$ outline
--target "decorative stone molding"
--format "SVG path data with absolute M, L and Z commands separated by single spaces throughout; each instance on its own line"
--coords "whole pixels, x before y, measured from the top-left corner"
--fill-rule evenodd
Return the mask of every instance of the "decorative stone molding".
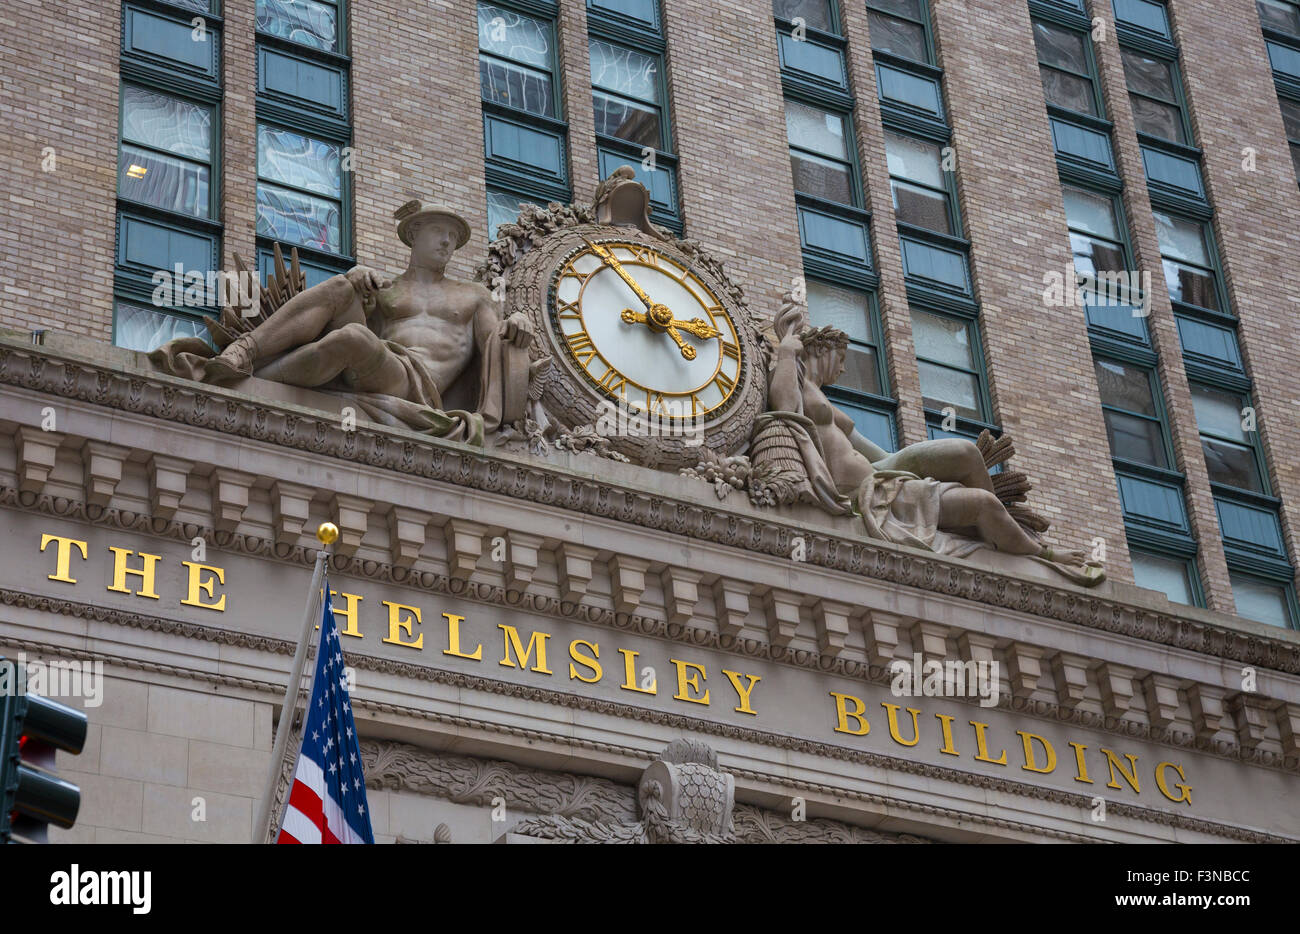
M 1193 684 L 1186 689 L 1194 728 L 1198 738 L 1207 742 L 1213 741 L 1220 730 L 1227 728 L 1227 714 L 1225 710 L 1224 700 L 1226 692 L 1222 689 L 1200 684 Z
M 664 599 L 665 615 L 667 622 L 674 625 L 688 625 L 695 616 L 696 606 L 699 601 L 699 586 L 702 576 L 699 572 L 684 568 L 670 566 L 665 568 L 661 576 Z
M 1274 711 L 1279 727 L 1282 749 L 1285 756 L 1300 757 L 1300 705 L 1283 703 L 1277 705 Z
M 179 458 L 155 454 L 150 457 L 148 466 L 150 485 L 150 497 L 151 515 L 163 519 L 171 519 L 175 514 L 188 488 L 189 476 L 194 466 L 192 462 Z
M 448 519 L 443 527 L 446 549 L 446 560 L 450 577 L 468 581 L 474 575 L 483 550 L 483 540 L 488 528 L 480 523 L 454 517 Z
M 252 400 L 231 391 L 155 374 L 140 375 L 59 347 L 36 347 L 0 338 L 0 384 L 111 411 L 143 414 L 186 430 L 199 428 L 288 448 L 539 503 L 561 506 L 572 513 L 596 515 L 768 555 L 788 557 L 791 536 L 804 537 L 808 564 L 1064 622 L 1081 627 L 1188 650 L 1242 664 L 1300 675 L 1300 644 L 1209 620 L 1164 614 L 1064 585 L 1026 580 L 934 555 L 915 553 L 865 538 L 856 527 L 832 530 L 805 529 L 782 517 L 728 501 L 709 507 L 651 492 L 627 480 L 609 480 L 559 469 L 534 460 L 517 460 L 507 453 L 474 449 L 367 422 L 344 432 L 335 413 L 304 414 L 302 408 L 274 401 Z M 153 518 L 170 519 L 180 498 L 175 489 L 153 486 Z
M 921 654 L 924 660 L 942 661 L 949 655 L 947 636 L 949 632 L 948 626 L 930 621 L 916 620 L 911 623 L 910 631 L 913 652 Z
M 890 662 L 896 658 L 902 630 L 910 626 L 912 620 L 887 612 L 871 609 L 864 616 L 864 625 L 868 654 L 871 664 L 887 668 Z
M 594 562 L 598 554 L 598 550 L 582 545 L 564 542 L 555 551 L 555 556 L 562 599 L 576 603 L 581 601 L 587 594 L 595 573 Z
M 349 556 L 354 555 L 368 529 L 370 512 L 373 504 L 370 500 L 360 497 L 346 494 L 334 493 L 331 499 L 331 513 L 333 520 L 339 529 L 339 537 L 332 548 L 336 555 Z
M 646 588 L 646 574 L 650 566 L 650 562 L 640 557 L 615 554 L 609 559 L 608 570 L 610 576 L 612 601 L 616 612 L 635 613 L 640 609 L 642 596 Z
M 772 646 L 783 649 L 789 646 L 798 629 L 801 619 L 800 609 L 802 601 L 801 595 L 776 588 L 768 588 L 761 598 L 767 624 L 769 642 Z
M 1124 716 L 1130 709 L 1136 689 L 1134 669 L 1110 662 L 1103 662 L 1096 665 L 1095 669 L 1100 689 L 1103 710 L 1109 716 L 1118 718 Z
M 285 545 L 296 545 L 299 541 L 310 512 L 314 489 L 305 485 L 278 480 L 271 485 L 270 495 L 273 517 L 273 532 L 276 542 Z
M 813 620 L 816 628 L 819 648 L 822 654 L 829 657 L 838 657 L 845 647 L 849 632 L 849 622 L 854 610 L 850 605 L 820 598 L 813 606 Z
M 1010 688 L 1015 697 L 1027 699 L 1032 696 L 1042 676 L 1042 661 L 1044 650 L 1040 647 L 1014 641 L 1008 647 L 1006 653 L 1010 675 Z
M 420 556 L 427 539 L 427 528 L 431 518 L 428 513 L 401 506 L 393 505 L 388 512 L 388 524 L 391 559 L 395 567 L 410 568 Z
M 540 536 L 509 529 L 506 534 L 508 549 L 507 555 L 506 578 L 507 587 L 512 590 L 523 591 L 531 584 L 540 562 L 540 553 L 545 540 Z
M 1053 802 L 1085 810 L 1091 807 L 1090 797 L 993 777 L 807 740 L 703 721 L 681 715 L 628 707 L 615 703 L 412 665 L 357 656 L 356 666 L 470 689 L 485 690 L 658 723 L 678 730 L 703 732 L 861 764 L 870 768 L 889 769 Z M 998 818 L 976 816 L 954 809 L 912 803 L 896 797 L 857 792 L 745 769 L 733 769 L 733 775 L 959 820 L 1090 843 L 1090 838 Z M 112 622 L 169 632 L 206 637 L 207 641 L 259 648 L 288 656 L 295 650 L 291 642 L 154 619 L 155 625 L 143 625 L 149 618 L 39 597 L 40 611 L 60 610 L 65 604 L 81 608 L 81 618 L 107 618 Z M 1247 842 L 1268 843 L 1297 842 L 1288 838 L 1115 801 L 1108 805 L 1108 813 Z M 210 683 L 256 690 L 279 699 L 284 686 L 94 652 L 77 652 L 77 659 L 98 660 L 125 668 L 183 677 L 196 677 Z M 460 729 L 481 728 L 479 721 L 355 698 L 354 705 L 360 709 L 426 719 Z M 0 636 L 0 644 L 50 657 L 72 657 L 67 648 Z M 1244 751 L 1240 755 L 1222 747 L 1198 747 L 1201 752 L 1277 768 L 1277 758 Z M 538 730 L 497 725 L 496 731 L 526 739 L 573 742 L 572 736 L 558 737 Z M 587 740 L 580 744 L 592 750 L 642 757 L 640 750 Z M 0 589 L 0 604 L 27 605 L 28 595 Z M 1296 772 L 1300 762 L 1288 760 L 1286 770 Z M 1043 704 L 1038 715 L 1050 715 L 1051 705 Z M 178 633 L 183 627 L 194 633 Z
M 1182 706 L 1177 679 L 1153 673 L 1146 676 L 1142 681 L 1143 692 L 1146 700 L 1148 718 L 1154 728 L 1167 729 L 1175 722 Z
M 130 452 L 128 448 L 92 440 L 86 440 L 82 447 L 82 453 L 85 495 L 87 503 L 103 507 L 110 502 L 122 477 L 124 464 Z
M 630 629 L 651 636 L 769 660 L 776 663 L 888 684 L 891 676 L 875 662 L 825 657 L 814 651 L 775 649 L 756 639 L 725 638 L 704 628 L 680 628 L 671 632 L 663 619 L 615 613 L 612 609 L 582 604 L 563 603 L 554 597 L 532 593 L 511 597 L 505 587 L 427 571 L 406 571 L 356 557 L 337 559 L 332 566 L 338 573 L 382 583 L 389 581 L 420 588 L 432 594 L 448 594 L 486 604 L 558 618 L 571 618 L 614 629 Z M 1171 748 L 1194 749 L 1210 756 L 1293 772 L 1300 769 L 1300 756 L 1286 756 L 1262 746 L 1250 751 L 1217 736 L 1206 738 L 1182 731 L 1155 728 L 1142 721 L 1106 717 L 1049 701 L 1005 698 L 1004 706 L 1038 717 L 1148 740 Z M 184 636 L 291 656 L 293 645 L 279 640 L 36 595 L 0 588 L 0 603 Z M 174 521 L 163 524 L 145 514 L 114 508 L 100 510 L 47 494 L 34 497 L 0 485 L 0 507 L 22 509 L 101 527 L 188 543 L 197 535 L 212 537 L 202 526 Z M 316 551 L 302 545 L 286 550 L 263 537 L 248 537 L 235 533 L 221 546 L 223 550 L 256 556 L 263 560 L 310 567 Z M 862 622 L 895 638 L 899 627 L 910 619 L 875 609 Z M 443 671 L 412 665 L 399 668 L 402 676 L 475 686 Z M 543 692 L 537 700 L 571 705 L 567 696 Z M 360 656 L 357 667 L 386 667 L 389 663 Z M 635 708 L 619 709 L 619 715 L 645 719 Z M 682 728 L 699 730 L 699 723 L 682 718 Z
M 745 583 L 720 576 L 712 587 L 716 622 L 720 636 L 734 639 L 739 636 L 747 622 L 750 611 L 750 586 Z
M 226 468 L 219 468 L 214 469 L 210 480 L 213 521 L 214 528 L 223 532 L 232 532 L 239 526 L 249 502 L 249 492 L 256 478 L 248 474 Z
M 65 434 L 53 431 L 45 431 L 33 426 L 19 425 L 14 436 L 16 455 L 16 468 L 20 491 L 39 494 L 43 489 L 56 463 L 58 449 L 65 439 Z
M 1234 720 L 1238 742 L 1243 748 L 1254 749 L 1266 735 L 1269 725 L 1269 711 L 1255 694 L 1238 693 L 1228 699 L 1227 708 Z
M 1085 696 L 1088 684 L 1088 659 L 1068 653 L 1058 652 L 1052 657 L 1051 666 L 1057 692 L 1058 704 L 1068 709 L 1075 709 Z

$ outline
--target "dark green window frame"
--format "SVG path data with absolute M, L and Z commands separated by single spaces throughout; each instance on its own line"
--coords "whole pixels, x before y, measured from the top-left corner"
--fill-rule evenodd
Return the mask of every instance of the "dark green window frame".
M 928 0 L 913 0 L 920 14 L 919 18 L 905 13 L 901 9 L 909 0 L 869 0 L 866 4 L 871 25 L 879 22 L 882 17 L 897 20 L 920 28 L 923 39 L 925 58 L 919 59 L 883 49 L 880 42 L 881 30 L 871 29 L 873 54 L 887 56 L 898 61 L 935 67 L 935 52 Z
M 1228 561 L 1230 579 L 1233 589 L 1234 602 L 1237 606 L 1237 615 L 1243 618 L 1291 629 L 1300 629 L 1300 605 L 1297 601 L 1294 581 L 1283 572 L 1275 574 L 1262 573 L 1257 570 L 1245 569 L 1233 561 L 1231 554 Z M 1276 588 L 1281 591 L 1283 619 L 1279 621 L 1251 616 L 1245 616 L 1241 613 L 1239 598 L 1241 584 L 1252 584 L 1268 588 Z
M 986 372 L 981 328 L 977 316 L 972 313 L 963 314 L 913 302 L 910 307 L 914 351 L 918 367 L 918 375 L 922 384 L 923 406 L 928 420 L 939 425 L 948 417 L 944 410 L 951 407 L 956 425 L 966 429 L 958 434 L 987 427 L 996 430 L 991 420 L 991 404 Z M 965 335 L 965 345 L 970 363 L 960 365 L 936 356 L 926 355 L 916 345 L 917 315 L 928 315 L 941 321 L 960 325 Z M 926 371 L 940 375 L 945 372 L 958 374 L 969 379 L 974 389 L 975 405 L 967 411 L 961 411 L 954 400 L 925 395 Z
M 1121 51 L 1126 80 L 1126 87 L 1135 115 L 1135 126 L 1139 120 L 1137 113 L 1140 103 L 1151 103 L 1160 108 L 1170 108 L 1174 110 L 1177 123 L 1176 128 L 1182 139 L 1174 139 L 1137 129 L 1138 138 L 1185 149 L 1195 149 L 1194 137 L 1188 113 L 1184 86 L 1177 54 L 1166 54 L 1154 51 L 1146 47 L 1122 44 Z M 1156 62 L 1168 69 L 1171 97 L 1160 97 L 1134 88 L 1130 63 L 1134 57 L 1146 58 Z
M 819 204 L 840 207 L 862 208 L 862 186 L 857 158 L 856 131 L 851 110 L 831 107 L 824 103 L 787 93 L 785 97 L 786 108 L 792 102 L 799 106 L 819 111 L 823 114 L 840 118 L 845 154 L 843 158 L 818 151 L 790 140 L 789 123 L 787 117 L 787 142 L 792 161 L 796 158 L 803 158 L 815 162 L 823 162 L 837 164 L 842 170 L 848 185 L 849 200 L 842 200 L 827 198 L 814 193 L 800 190 L 797 183 L 798 173 L 794 172 L 796 179 L 796 196 L 811 199 Z
M 333 13 L 334 38 L 331 49 L 327 44 L 319 29 L 312 30 L 313 25 L 299 17 L 300 11 L 289 11 L 290 15 L 281 17 L 276 25 L 287 33 L 266 28 L 265 24 L 275 23 L 271 14 L 282 5 L 281 0 L 256 0 L 255 7 L 256 32 L 259 37 L 271 37 L 311 50 L 346 57 L 348 53 L 347 42 L 349 34 L 347 5 L 345 0 L 308 0 L 313 4 Z M 308 28 L 294 28 L 303 26 Z
M 678 186 L 679 168 L 672 118 L 672 104 L 667 77 L 667 51 L 660 0 L 654 0 L 654 23 L 629 12 L 588 0 L 587 7 L 588 41 L 600 41 L 654 59 L 657 102 L 653 105 L 638 98 L 628 98 L 641 105 L 654 106 L 658 114 L 659 142 L 654 147 L 601 132 L 596 132 L 599 172 L 602 180 L 622 164 L 629 165 L 651 193 L 651 220 L 681 236 L 684 231 Z M 619 97 L 618 93 L 608 88 L 598 88 L 593 80 L 589 84 L 594 106 L 597 92 Z M 652 155 L 654 164 L 648 169 L 643 162 Z
M 1203 408 L 1197 403 L 1215 396 L 1228 396 L 1234 398 L 1238 419 L 1244 420 L 1246 408 L 1256 411 L 1250 392 L 1195 380 L 1189 381 L 1201 444 L 1212 486 L 1225 488 L 1229 491 L 1244 491 L 1262 496 L 1271 496 L 1271 491 L 1267 468 L 1259 440 L 1258 428 L 1250 430 L 1241 429 L 1240 437 L 1231 432 L 1217 431 L 1202 418 Z M 1254 483 L 1243 485 L 1215 478 L 1224 474 L 1214 466 L 1225 458 L 1215 451 L 1233 452 L 1244 459 L 1243 467 L 1251 474 Z
M 1035 50 L 1040 72 L 1044 79 L 1044 94 L 1049 110 L 1056 110 L 1066 115 L 1087 117 L 1098 120 L 1106 120 L 1105 104 L 1101 91 L 1096 59 L 1089 30 L 1072 27 L 1046 17 L 1036 16 L 1031 18 L 1031 27 L 1034 31 Z M 1077 72 L 1043 60 L 1043 50 L 1039 40 L 1039 29 L 1059 31 L 1080 38 L 1085 60 L 1085 71 Z M 1080 111 L 1052 101 L 1048 94 L 1046 77 L 1049 72 L 1057 72 L 1087 82 L 1092 109 L 1088 111 Z
M 1188 599 L 1184 601 L 1175 598 L 1158 586 L 1153 587 L 1143 582 L 1137 567 L 1138 562 L 1134 561 L 1134 578 L 1137 586 L 1164 592 L 1171 602 L 1189 606 L 1205 607 L 1204 593 L 1200 579 L 1198 563 L 1194 549 L 1190 552 L 1150 543 L 1130 534 L 1129 539 L 1129 548 L 1131 559 L 1145 557 L 1171 565 L 1180 565 L 1185 578 Z
M 1212 222 L 1206 217 L 1198 217 L 1188 213 L 1166 209 L 1157 200 L 1153 205 L 1153 215 L 1156 222 L 1158 237 L 1164 228 L 1160 216 L 1168 217 L 1173 227 L 1178 221 L 1199 228 L 1208 263 L 1185 259 L 1170 251 L 1170 244 L 1161 241 L 1162 267 L 1172 302 L 1176 309 L 1194 309 L 1203 314 L 1208 313 L 1219 318 L 1232 318 L 1233 315 L 1226 291 L 1222 267 Z M 1204 294 L 1213 301 L 1213 305 L 1201 301 L 1189 300 L 1188 293 L 1195 295 L 1196 290 L 1188 290 L 1179 280 L 1177 297 L 1174 289 L 1169 283 L 1171 272 L 1185 266 L 1192 274 L 1200 274 L 1211 286 Z
M 1112 0 L 1112 8 L 1118 30 L 1133 30 L 1137 35 L 1167 40 L 1172 40 L 1167 7 L 1163 0 Z
M 1159 378 L 1154 366 L 1140 363 L 1133 359 L 1094 353 L 1094 366 L 1119 367 L 1143 374 L 1151 401 L 1151 412 L 1146 412 L 1107 402 L 1103 393 L 1101 405 L 1105 419 L 1113 460 L 1118 464 L 1146 470 L 1154 469 L 1166 473 L 1173 472 L 1174 454 L 1169 435 L 1167 413 Z M 1148 435 L 1146 440 L 1153 445 L 1152 452 L 1161 462 L 1157 463 L 1116 453 L 1114 438 L 1122 430 L 1116 425 L 1122 418 L 1155 427 L 1155 436 Z
M 907 231 L 919 232 L 926 236 L 938 236 L 964 242 L 962 220 L 959 205 L 955 173 L 943 166 L 943 150 L 951 144 L 946 140 L 903 131 L 887 124 L 884 128 L 886 139 L 887 168 L 891 185 L 891 194 L 897 218 L 899 203 L 897 186 L 920 189 L 943 198 L 948 231 L 940 231 L 929 227 L 898 220 L 900 232 Z M 942 187 L 936 187 L 926 181 L 897 173 L 897 165 L 889 166 L 889 144 L 891 136 L 907 141 L 937 148 L 939 157 L 938 165 Z
M 480 21 L 484 8 L 514 15 L 535 22 L 547 31 L 549 67 L 509 57 L 483 45 L 481 25 L 476 29 L 480 39 L 476 54 L 480 67 L 480 96 L 483 103 L 496 107 L 527 119 L 537 118 L 558 120 L 562 110 L 562 95 L 560 85 L 560 65 L 557 57 L 558 47 L 555 17 L 525 4 L 516 4 L 494 0 L 480 0 L 475 4 L 476 22 Z M 545 97 L 545 113 L 489 96 L 482 77 L 484 62 L 498 64 L 509 70 L 533 76 L 542 76 L 550 91 Z
M 1266 41 L 1266 48 L 1275 81 L 1279 89 L 1294 94 L 1300 94 L 1300 6 L 1287 0 L 1273 0 L 1274 10 L 1273 15 L 1260 0 L 1255 1 L 1260 18 L 1263 35 Z
M 806 28 L 814 33 L 838 37 L 842 34 L 837 0 L 773 0 L 773 16 L 784 28 L 787 33 L 793 26 L 793 19 L 802 16 Z M 803 13 L 809 12 L 800 8 L 810 4 L 818 6 L 826 10 L 826 20 L 824 24 L 812 20 Z
M 1279 105 L 1282 113 L 1285 131 L 1293 164 L 1298 182 L 1300 182 L 1300 98 L 1284 94 L 1279 94 Z
M 207 281 L 219 269 L 223 226 L 220 220 L 221 191 L 223 22 L 212 4 L 168 4 L 122 3 L 123 28 L 120 47 L 116 218 L 115 222 L 117 246 L 114 274 L 113 343 L 149 351 L 154 348 L 135 344 L 122 330 L 128 312 L 138 321 L 151 319 L 156 344 L 177 336 L 207 336 L 201 321 L 217 312 L 216 297 L 205 288 L 201 305 L 178 304 L 161 298 L 155 273 L 166 273 L 174 281 L 174 266 L 183 258 L 172 254 L 146 267 L 128 260 L 128 230 L 150 230 L 153 236 L 172 237 L 201 250 L 205 257 L 197 264 L 186 263 L 186 272 L 200 272 Z M 135 88 L 208 112 L 207 160 L 158 148 L 141 139 L 127 140 L 124 130 L 126 89 Z M 136 180 L 135 166 L 147 171 L 163 171 L 169 158 L 181 163 L 178 184 L 186 184 L 185 166 L 207 168 L 207 197 L 201 201 L 202 214 L 177 208 L 177 200 L 165 205 L 122 192 L 123 175 Z M 127 17 L 142 13 L 173 23 L 192 42 L 192 17 L 201 14 L 211 51 L 201 64 L 188 55 L 173 61 L 165 49 L 139 47 L 126 28 Z M 140 153 L 139 161 L 132 160 L 124 146 L 132 147 Z M 183 293 L 180 288 L 168 290 L 167 299 Z

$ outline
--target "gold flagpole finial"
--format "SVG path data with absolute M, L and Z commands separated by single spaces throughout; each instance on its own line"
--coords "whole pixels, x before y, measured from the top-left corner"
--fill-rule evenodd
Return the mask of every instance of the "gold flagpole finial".
M 339 538 L 340 532 L 338 527 L 334 523 L 326 522 L 319 526 L 316 534 L 319 541 L 326 546 L 333 544 Z

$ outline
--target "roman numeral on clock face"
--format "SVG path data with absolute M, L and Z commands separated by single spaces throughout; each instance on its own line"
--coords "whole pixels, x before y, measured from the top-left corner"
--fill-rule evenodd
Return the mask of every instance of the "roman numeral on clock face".
M 714 381 L 725 398 L 731 392 L 735 385 L 734 380 L 724 372 L 719 372 L 715 377 Z
M 581 320 L 581 314 L 577 302 L 559 300 L 557 304 L 557 318 L 571 320 Z
M 626 385 L 626 379 L 614 369 L 610 368 L 599 381 L 601 388 L 613 394 L 622 394 Z
M 567 336 L 568 345 L 571 351 L 584 367 L 596 356 L 596 350 L 592 341 L 586 332 L 578 332 Z

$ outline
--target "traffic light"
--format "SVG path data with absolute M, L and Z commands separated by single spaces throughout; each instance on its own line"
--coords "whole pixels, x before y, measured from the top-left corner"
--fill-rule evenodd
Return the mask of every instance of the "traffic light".
M 47 842 L 47 827 L 50 823 L 63 828 L 73 827 L 80 804 L 80 791 L 77 786 L 58 778 L 55 772 L 56 749 L 79 755 L 84 745 L 88 721 L 85 714 L 25 690 L 25 674 L 21 666 L 11 660 L 0 658 L 0 842 Z

